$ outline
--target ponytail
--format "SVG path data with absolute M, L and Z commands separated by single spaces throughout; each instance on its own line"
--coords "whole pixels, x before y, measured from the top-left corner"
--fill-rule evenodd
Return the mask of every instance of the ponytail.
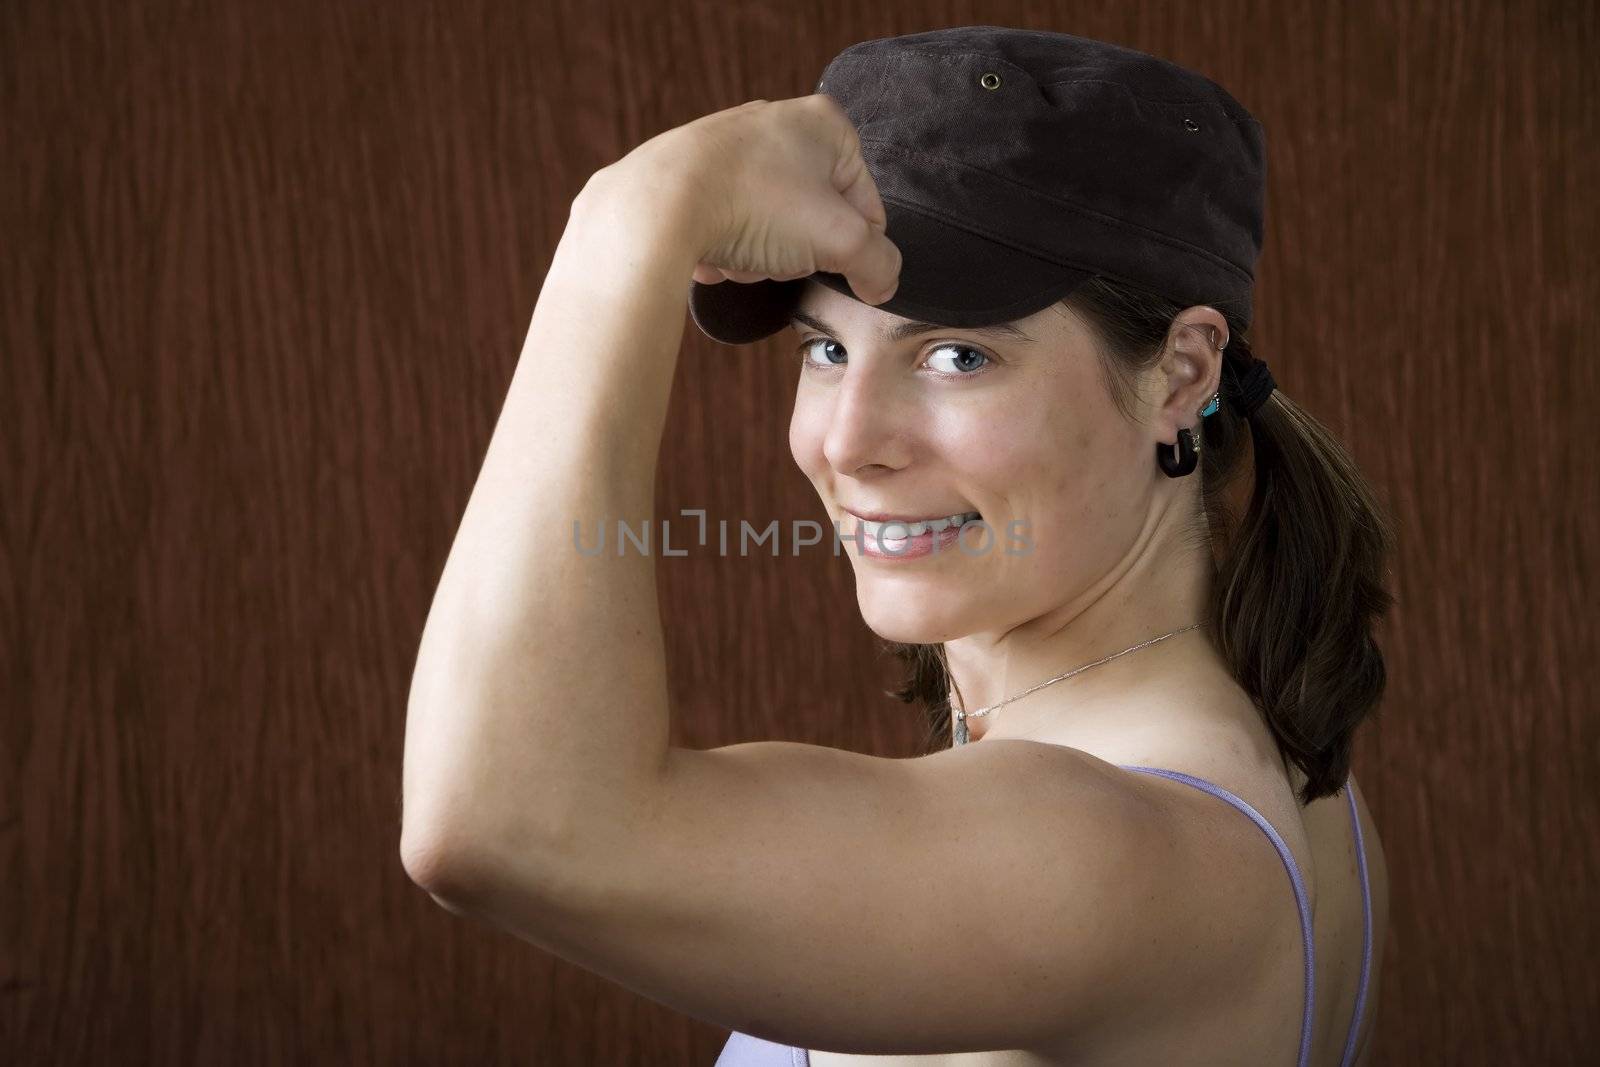
M 1387 680 L 1384 660 L 1372 629 L 1393 604 L 1386 567 L 1394 548 L 1393 521 L 1347 451 L 1324 426 L 1277 389 L 1248 419 L 1235 408 L 1239 368 L 1254 358 L 1244 331 L 1220 304 L 1222 310 L 1230 325 L 1221 408 L 1205 420 L 1200 468 L 1202 505 L 1216 567 L 1204 628 L 1234 677 L 1260 710 L 1284 758 L 1306 776 L 1298 795 L 1302 805 L 1337 792 L 1348 776 L 1354 730 L 1379 704 Z M 1158 362 L 1173 319 L 1186 305 L 1097 276 L 1063 299 L 1062 306 L 1091 325 L 1101 338 L 1108 392 L 1120 411 L 1130 417 L 1137 374 Z M 889 695 L 922 706 L 928 718 L 927 752 L 951 746 L 950 678 L 943 645 L 883 643 L 907 668 L 905 681 Z

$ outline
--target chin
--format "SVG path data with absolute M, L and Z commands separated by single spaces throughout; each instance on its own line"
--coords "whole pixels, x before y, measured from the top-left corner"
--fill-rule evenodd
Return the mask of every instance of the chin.
M 868 619 L 868 627 L 879 638 L 887 642 L 910 644 L 934 645 L 943 643 L 960 635 L 941 630 L 934 630 L 925 626 L 889 626 L 877 625 Z
M 887 641 L 912 644 L 937 644 L 963 636 L 968 630 L 962 624 L 961 616 L 950 607 L 948 591 L 941 597 L 936 589 L 925 597 L 892 588 L 895 583 L 884 583 L 885 588 L 876 593 L 865 592 L 859 584 L 857 592 L 858 606 L 864 622 L 873 633 Z

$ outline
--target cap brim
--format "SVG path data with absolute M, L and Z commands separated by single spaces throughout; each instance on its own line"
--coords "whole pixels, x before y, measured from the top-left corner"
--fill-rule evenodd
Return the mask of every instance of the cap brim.
M 1094 274 L 1091 270 L 1054 262 L 954 226 L 922 211 L 885 197 L 886 233 L 903 255 L 898 287 L 891 300 L 874 306 L 904 318 L 953 327 L 992 325 L 1026 317 L 1056 302 Z M 852 299 L 860 300 L 842 274 L 820 271 L 803 278 L 782 281 L 691 283 L 689 302 L 691 318 L 705 335 L 723 344 L 749 344 L 775 334 L 787 325 L 807 280 L 814 280 Z

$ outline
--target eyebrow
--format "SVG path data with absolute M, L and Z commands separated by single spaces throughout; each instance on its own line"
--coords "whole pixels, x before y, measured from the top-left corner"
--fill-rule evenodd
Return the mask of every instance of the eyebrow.
M 984 326 L 958 327 L 935 324 L 913 320 L 906 320 L 889 327 L 880 334 L 886 342 L 896 342 L 921 334 L 951 330 L 1003 338 L 1022 343 L 1035 343 L 1035 339 L 1010 323 L 1003 323 Z M 796 311 L 791 314 L 790 325 L 800 323 L 831 336 L 837 336 L 838 331 L 822 320 L 803 311 Z

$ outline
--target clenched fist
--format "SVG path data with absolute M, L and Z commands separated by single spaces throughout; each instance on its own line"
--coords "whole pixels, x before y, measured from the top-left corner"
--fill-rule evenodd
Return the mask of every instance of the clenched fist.
M 824 93 L 776 101 L 756 100 L 707 115 L 648 140 L 606 169 L 616 196 L 658 197 L 664 168 L 682 182 L 687 195 L 674 200 L 675 209 L 689 211 L 694 216 L 686 231 L 695 235 L 697 259 L 694 280 L 706 283 L 796 279 L 820 270 L 845 275 L 858 298 L 877 305 L 895 294 L 901 262 L 900 252 L 887 237 L 884 207 L 861 153 L 857 132 L 838 103 Z

